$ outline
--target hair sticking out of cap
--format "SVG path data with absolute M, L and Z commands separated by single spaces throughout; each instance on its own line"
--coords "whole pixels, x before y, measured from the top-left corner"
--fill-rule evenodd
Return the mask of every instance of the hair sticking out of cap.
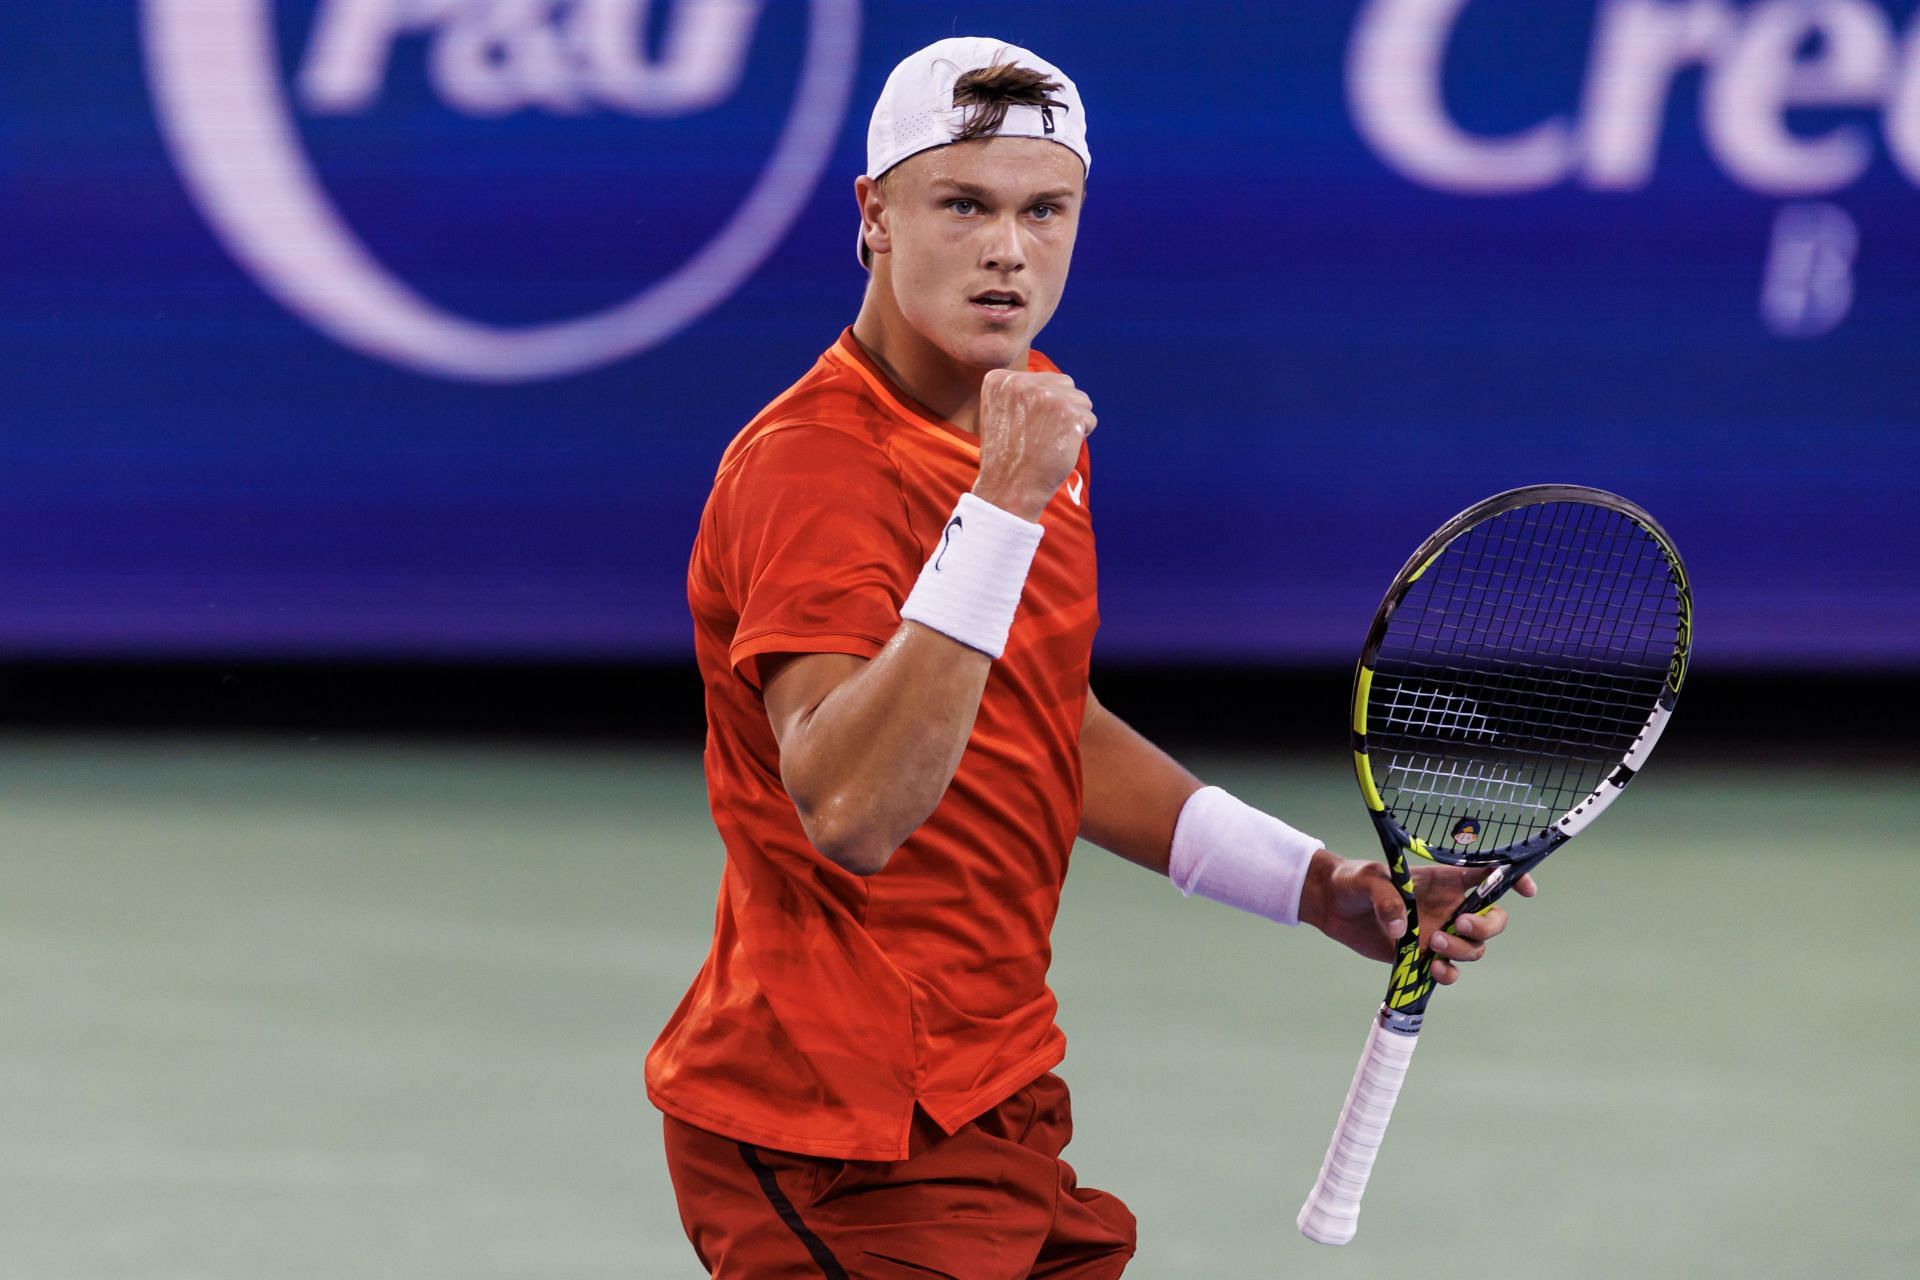
M 1001 128 L 1009 107 L 1015 105 L 1066 110 L 1068 105 L 1049 96 L 1060 91 L 1064 86 L 1047 73 L 1012 62 L 997 62 L 961 74 L 954 84 L 953 105 L 969 107 L 963 127 L 953 136 L 953 142 L 963 142 L 993 135 Z

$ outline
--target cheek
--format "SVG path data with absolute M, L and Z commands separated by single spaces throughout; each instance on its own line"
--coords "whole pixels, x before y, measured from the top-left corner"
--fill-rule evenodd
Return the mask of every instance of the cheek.
M 1069 273 L 1073 247 L 1072 238 L 1068 237 L 1064 241 L 1039 248 L 1030 260 L 1037 288 L 1035 294 L 1044 299 L 1046 315 L 1049 315 L 1062 297 Z
M 968 274 L 968 266 L 964 246 L 923 237 L 901 252 L 894 263 L 893 274 L 903 307 L 923 309 L 938 309 L 947 306 L 957 297 Z
M 1062 282 L 1066 278 L 1077 239 L 1077 224 L 1054 234 L 1039 248 L 1038 252 L 1051 278 Z

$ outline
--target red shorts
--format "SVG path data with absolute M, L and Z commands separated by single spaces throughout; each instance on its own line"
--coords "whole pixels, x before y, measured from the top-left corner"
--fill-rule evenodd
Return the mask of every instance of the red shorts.
M 1119 1198 L 1078 1186 L 1073 1169 L 1058 1157 L 1072 1133 L 1066 1084 L 1049 1072 L 949 1136 L 917 1112 L 908 1159 L 896 1162 L 857 1162 L 792 1154 L 735 1141 L 667 1117 L 664 1124 L 667 1159 L 685 1231 L 710 1275 L 728 1280 L 782 1280 L 801 1277 L 854 1280 L 1105 1280 L 1120 1276 L 1135 1249 L 1135 1219 Z

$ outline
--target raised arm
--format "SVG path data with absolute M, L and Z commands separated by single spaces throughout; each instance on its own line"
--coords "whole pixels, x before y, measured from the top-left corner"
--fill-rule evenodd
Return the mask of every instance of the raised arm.
M 983 381 L 979 417 L 981 470 L 903 608 L 900 627 L 873 660 L 838 654 L 785 655 L 763 661 L 763 698 L 780 750 L 781 776 L 810 841 L 826 857 L 857 874 L 873 875 L 931 814 L 953 779 L 973 726 L 992 660 L 1003 643 L 1039 532 L 1036 521 L 1074 466 L 1095 422 L 1090 401 L 1064 374 L 993 371 Z

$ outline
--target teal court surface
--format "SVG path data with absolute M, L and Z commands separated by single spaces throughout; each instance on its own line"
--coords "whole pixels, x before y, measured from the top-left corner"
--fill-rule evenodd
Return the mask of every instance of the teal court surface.
M 643 1053 L 705 954 L 720 860 L 694 752 L 668 749 L 418 745 L 340 740 L 14 737 L 0 740 L 0 1271 L 3 1280 L 669 1279 L 699 1274 L 681 1235 L 641 1077 Z M 1054 958 L 1079 1133 L 1068 1153 L 1085 1181 L 1121 1193 L 1142 1220 L 1134 1277 L 1397 1276 L 1910 1276 L 1920 1242 L 1920 1106 L 1913 1084 L 1911 878 L 1920 796 L 1912 768 L 1716 762 L 1674 754 L 1547 868 L 1494 957 L 1438 996 L 1352 1246 L 1332 1251 L 1298 1237 L 1292 1220 L 1318 1164 L 1386 973 L 1312 935 L 1241 917 L 1083 845 L 1066 887 Z M 1332 755 L 1199 757 L 1195 769 L 1354 855 L 1377 856 L 1348 772 Z

